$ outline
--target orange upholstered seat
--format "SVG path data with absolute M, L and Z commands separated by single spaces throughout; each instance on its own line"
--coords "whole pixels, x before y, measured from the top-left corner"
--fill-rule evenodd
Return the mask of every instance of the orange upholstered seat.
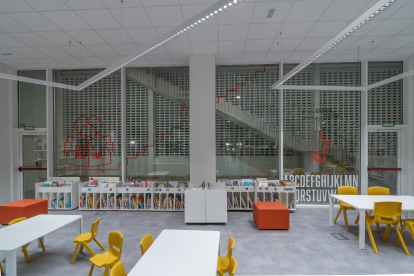
M 17 218 L 25 217 L 28 219 L 37 215 L 42 214 L 48 214 L 47 200 L 27 199 L 0 205 L 0 224 L 7 224 L 13 220 Z
M 289 229 L 289 220 L 290 212 L 288 208 L 279 202 L 253 202 L 253 218 L 255 222 L 259 229 Z

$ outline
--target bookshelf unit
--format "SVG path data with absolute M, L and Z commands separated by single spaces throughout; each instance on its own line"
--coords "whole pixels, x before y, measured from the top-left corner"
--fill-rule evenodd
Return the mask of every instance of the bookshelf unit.
M 79 210 L 83 211 L 86 210 L 117 210 L 116 199 L 119 194 L 117 190 L 122 186 L 122 182 L 119 181 L 119 177 L 92 177 L 89 179 L 98 181 L 98 185 L 95 187 L 87 187 L 89 181 L 79 183 Z M 113 183 L 115 187 L 101 187 L 102 182 L 106 181 L 110 184 Z M 111 205 L 110 202 L 112 196 L 114 205 Z M 92 202 L 91 205 L 86 202 Z M 93 200 L 89 200 L 90 197 Z
M 78 207 L 79 203 L 78 202 L 78 186 L 80 182 L 80 177 L 50 177 L 49 181 L 57 181 L 60 183 L 65 182 L 72 183 L 70 187 L 43 187 L 44 182 L 35 183 L 35 199 L 43 199 L 48 201 L 48 210 L 72 210 Z M 64 205 L 62 208 L 57 205 L 57 209 L 53 207 L 52 200 L 55 199 L 59 200 L 60 198 L 64 198 Z M 68 203 L 71 203 L 69 208 Z

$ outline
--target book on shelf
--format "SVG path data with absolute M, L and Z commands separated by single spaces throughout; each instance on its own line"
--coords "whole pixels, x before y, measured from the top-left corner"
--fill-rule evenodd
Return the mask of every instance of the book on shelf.
M 175 201 L 175 208 L 177 209 L 181 209 L 181 200 L 180 196 L 176 196 Z
M 135 195 L 131 197 L 131 205 L 133 209 L 137 209 L 137 203 L 136 196 Z
M 88 197 L 88 208 L 92 208 L 93 206 L 93 197 L 89 196 L 91 197 Z
M 232 208 L 232 205 L 229 197 L 227 197 L 227 208 L 230 209 Z
M 99 209 L 100 207 L 100 202 L 101 204 L 100 199 L 100 195 L 97 199 L 97 201 L 95 205 L 95 209 Z
M 279 184 L 277 180 L 268 180 L 268 186 L 278 186 L 278 184 Z
M 159 197 L 155 197 L 157 198 L 154 198 L 154 209 L 159 209 Z
M 279 180 L 280 185 L 283 186 L 291 186 L 296 185 L 294 184 L 296 183 L 291 180 Z
M 256 182 L 259 187 L 266 187 L 268 186 L 268 182 L 266 178 L 258 178 L 257 177 Z
M 139 196 L 138 199 L 139 210 L 140 209 L 144 209 L 144 200 L 143 196 Z
M 182 197 L 182 201 L 181 204 L 182 210 L 185 210 L 185 196 L 183 193 Z
M 253 179 L 242 179 L 242 186 L 253 186 Z
M 51 205 L 53 209 L 57 209 L 57 203 L 58 205 L 57 199 L 52 199 L 51 201 Z
M 151 194 L 146 194 L 146 202 L 145 209 L 151 209 Z
M 243 198 L 241 196 L 240 200 L 241 202 L 241 206 L 239 207 L 243 208 L 247 208 L 247 207 Z
M 156 179 L 146 179 L 145 182 L 145 187 L 152 187 L 153 184 L 154 186 L 155 180 Z
M 237 180 L 232 180 L 232 186 L 239 186 L 239 181 Z
M 235 209 L 239 209 L 240 208 L 239 203 L 236 196 L 234 196 L 234 207 Z
M 89 187 L 96 187 L 98 185 L 98 181 L 96 180 L 90 180 L 88 185 L 86 186 Z
M 43 186 L 41 187 L 52 187 L 52 182 L 44 182 Z
M 227 186 L 232 186 L 232 183 L 230 179 L 221 179 L 221 182 L 224 182 L 224 185 Z
M 143 187 L 143 183 L 142 183 L 141 179 L 138 179 L 136 182 L 136 187 Z
M 116 207 L 117 209 L 121 209 L 122 207 L 122 194 L 118 194 L 116 197 Z
M 101 183 L 101 187 L 106 188 L 108 187 L 108 182 L 104 181 L 102 182 Z
M 166 188 L 168 186 L 168 182 L 158 181 L 157 183 L 157 187 L 162 188 Z
M 115 187 L 117 183 L 118 182 L 109 182 L 108 184 L 108 188 L 115 188 Z
M 67 204 L 67 208 L 71 209 L 71 202 L 67 202 L 66 206 Z
M 187 188 L 187 182 L 179 182 L 178 184 L 178 188 Z
M 162 203 L 161 208 L 163 210 L 165 210 L 167 207 L 167 197 L 165 197 Z
M 58 181 L 52 181 L 51 187 L 59 187 L 59 185 Z
M 62 198 L 64 197 L 60 198 L 58 204 L 59 208 L 64 208 L 64 198 Z

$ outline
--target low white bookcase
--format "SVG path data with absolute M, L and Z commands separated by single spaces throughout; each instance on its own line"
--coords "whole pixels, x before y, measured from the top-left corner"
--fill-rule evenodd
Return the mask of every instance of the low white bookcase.
M 123 183 L 119 181 L 119 177 L 92 177 L 91 181 L 92 180 L 96 180 L 98 182 L 96 187 L 88 187 L 89 181 L 79 183 L 79 210 L 83 211 L 86 210 L 116 210 L 116 203 L 117 189 L 121 188 Z M 113 187 L 101 187 L 102 182 L 106 182 L 110 185 L 113 184 Z M 111 207 L 109 203 L 112 196 L 115 203 Z
M 71 183 L 71 186 L 57 187 L 43 187 L 44 182 L 35 183 L 35 199 L 43 199 L 48 201 L 48 210 L 72 210 L 78 207 L 78 186 L 80 182 L 80 177 L 50 177 L 48 181 L 58 181 L 58 183 Z M 55 209 L 52 202 L 55 198 L 59 202 L 62 197 L 64 200 L 64 206 L 60 208 L 58 203 Z

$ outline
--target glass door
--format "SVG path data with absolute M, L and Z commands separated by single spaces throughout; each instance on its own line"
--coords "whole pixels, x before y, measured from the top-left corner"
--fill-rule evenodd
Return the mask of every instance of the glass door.
M 398 131 L 376 131 L 374 132 L 369 132 L 368 141 L 368 187 L 379 186 L 389 188 L 391 195 L 398 195 L 399 193 L 400 164 L 399 140 L 400 132 Z
M 21 141 L 20 150 L 21 154 L 20 161 L 21 166 L 19 169 L 21 172 L 22 194 L 23 199 L 35 199 L 35 183 L 47 181 L 47 158 L 46 135 L 39 133 L 29 133 L 31 134 L 21 133 Z

